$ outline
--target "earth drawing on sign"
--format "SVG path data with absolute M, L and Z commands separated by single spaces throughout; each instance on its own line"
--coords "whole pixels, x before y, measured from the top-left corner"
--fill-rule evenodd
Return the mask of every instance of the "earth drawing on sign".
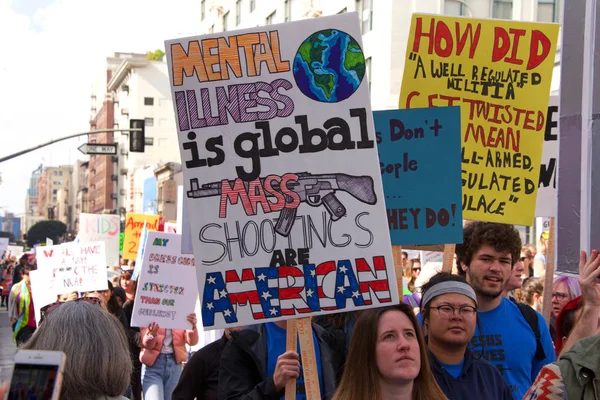
M 332 29 L 315 32 L 303 42 L 295 55 L 293 73 L 297 84 L 303 94 L 312 99 L 320 102 L 333 103 L 343 101 L 352 95 L 358 88 L 365 74 L 365 60 L 364 55 L 359 45 L 353 37 L 343 31 Z

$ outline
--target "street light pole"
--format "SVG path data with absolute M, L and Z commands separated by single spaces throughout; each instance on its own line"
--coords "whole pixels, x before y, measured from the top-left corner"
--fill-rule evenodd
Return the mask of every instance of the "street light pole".
M 22 155 L 39 149 L 53 144 L 55 143 L 73 138 L 92 134 L 108 132 L 134 132 L 143 130 L 138 128 L 132 129 L 127 128 L 123 129 L 108 129 L 96 130 L 78 133 L 52 140 L 48 142 L 35 146 L 31 148 L 20 151 L 11 155 L 0 158 L 0 163 Z

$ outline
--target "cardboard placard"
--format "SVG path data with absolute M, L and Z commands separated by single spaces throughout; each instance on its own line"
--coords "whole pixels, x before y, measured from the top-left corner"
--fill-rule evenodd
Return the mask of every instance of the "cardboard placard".
M 78 235 L 79 240 L 83 242 L 88 242 L 103 241 L 105 244 L 107 266 L 119 266 L 120 230 L 120 219 L 119 215 L 93 214 L 80 213 L 80 223 Z
M 108 283 L 104 242 L 83 242 L 77 243 L 71 242 L 59 245 L 40 247 L 37 251 L 36 256 L 38 263 L 38 269 L 50 272 L 51 281 L 47 283 L 55 295 L 74 292 L 85 292 L 99 290 L 107 290 Z
M 457 243 L 462 243 L 461 170 L 461 153 L 460 107 L 441 107 L 435 108 L 400 110 L 374 111 L 374 117 L 381 172 L 392 245 L 415 245 Z
M 157 215 L 142 214 L 128 213 L 126 217 L 127 220 L 125 230 L 123 252 L 123 259 L 128 260 L 135 260 L 137 255 L 142 230 L 144 226 L 144 221 L 146 224 L 146 228 L 150 231 L 157 231 L 159 227 L 159 221 L 160 217 Z
M 497 222 L 531 226 L 533 224 L 547 110 L 559 28 L 558 24 L 534 23 L 493 19 L 476 19 L 420 14 L 413 14 L 407 50 L 399 107 L 404 108 L 432 107 L 454 105 L 461 105 L 463 141 L 462 165 L 463 195 L 463 219 Z
M 544 136 L 544 143 L 540 171 L 540 175 L 536 206 L 536 217 L 556 217 L 557 211 L 557 191 L 556 184 L 558 169 L 558 139 L 559 131 L 558 127 L 559 113 L 558 107 L 559 103 L 559 96 L 551 96 L 546 119 L 546 128 Z
M 290 23 L 166 41 L 166 46 L 184 175 L 184 220 L 189 221 L 194 252 L 198 267 L 198 285 L 200 289 L 205 330 L 304 316 L 347 311 L 392 304 L 398 301 L 376 144 L 357 13 L 350 13 Z
M 161 328 L 172 329 L 192 329 L 186 317 L 193 312 L 198 294 L 194 258 L 181 254 L 181 235 L 169 233 L 149 231 L 145 245 L 143 267 L 140 273 L 132 317 L 131 326 L 146 327 L 152 322 L 156 322 Z

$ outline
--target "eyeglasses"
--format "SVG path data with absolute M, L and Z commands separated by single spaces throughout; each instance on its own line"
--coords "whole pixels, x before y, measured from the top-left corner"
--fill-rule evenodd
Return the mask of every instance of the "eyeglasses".
M 421 271 L 421 268 L 417 267 L 418 268 L 412 268 L 412 271 Z
M 469 306 L 463 306 L 459 308 L 454 307 L 449 305 L 441 305 L 443 306 L 430 307 L 437 310 L 441 318 L 449 319 L 452 316 L 458 311 L 459 315 L 463 317 L 468 318 L 473 317 L 477 311 L 475 307 Z
M 568 294 L 557 292 L 553 292 L 552 294 L 552 298 L 556 297 L 559 300 L 565 300 L 568 296 Z
M 532 258 L 533 257 L 521 257 L 518 259 L 522 262 L 526 260 L 526 259 L 528 260 Z
M 39 324 L 41 325 L 46 315 L 53 311 L 61 306 L 65 302 L 55 302 L 45 306 L 40 309 L 40 319 Z M 81 297 L 72 301 L 77 302 L 82 301 L 91 304 L 101 304 L 100 298 L 95 297 Z

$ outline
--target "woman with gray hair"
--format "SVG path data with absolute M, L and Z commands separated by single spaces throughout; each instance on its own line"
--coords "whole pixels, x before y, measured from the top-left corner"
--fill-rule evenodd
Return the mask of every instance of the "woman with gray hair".
M 123 327 L 115 317 L 102 309 L 100 305 L 84 301 L 57 303 L 54 308 L 48 309 L 40 326 L 35 333 L 22 349 L 37 350 L 62 351 L 67 354 L 60 397 L 61 400 L 80 399 L 127 399 L 121 396 L 127 389 L 130 381 L 132 366 L 127 340 Z

